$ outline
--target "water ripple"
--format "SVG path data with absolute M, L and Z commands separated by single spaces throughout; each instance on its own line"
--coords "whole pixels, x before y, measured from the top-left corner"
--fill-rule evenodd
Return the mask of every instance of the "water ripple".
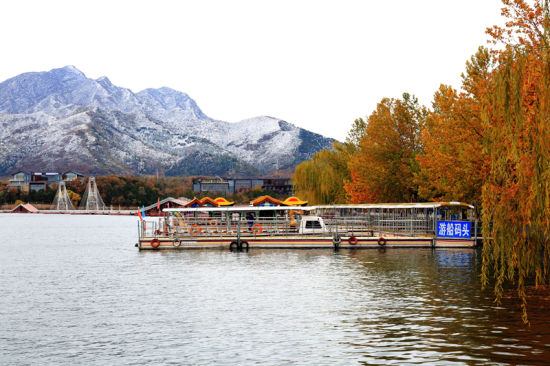
M 481 291 L 479 284 L 480 253 L 470 250 L 395 249 L 333 252 L 329 250 L 252 250 L 246 254 L 224 251 L 184 251 L 140 252 L 135 248 L 136 220 L 128 217 L 41 215 L 0 215 L 0 232 L 6 236 L 0 244 L 0 364 L 115 364 L 263 365 L 438 364 L 459 365 L 482 364 L 541 364 L 550 358 L 550 330 L 547 323 L 550 311 L 543 307 L 530 315 L 531 328 L 522 325 L 518 305 L 509 302 L 496 307 L 490 295 Z

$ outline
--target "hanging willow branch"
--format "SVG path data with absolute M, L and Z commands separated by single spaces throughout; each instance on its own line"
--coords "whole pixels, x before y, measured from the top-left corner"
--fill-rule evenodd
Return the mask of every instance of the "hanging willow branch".
M 483 188 L 483 235 L 486 239 L 483 251 L 482 281 L 485 287 L 493 274 L 496 298 L 499 302 L 503 293 L 503 284 L 507 281 L 516 283 L 518 295 L 522 302 L 523 320 L 527 323 L 526 281 L 533 278 L 535 287 L 549 283 L 550 232 L 550 96 L 548 85 L 550 85 L 550 65 L 547 51 L 538 52 L 530 47 L 518 48 L 507 47 L 506 51 L 500 54 L 499 67 L 493 76 L 493 91 L 485 104 L 485 118 L 488 134 L 484 144 L 491 162 L 491 170 Z

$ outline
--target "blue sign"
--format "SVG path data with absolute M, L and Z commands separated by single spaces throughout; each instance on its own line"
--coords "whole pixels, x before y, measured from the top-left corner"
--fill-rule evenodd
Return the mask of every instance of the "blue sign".
M 444 221 L 437 221 L 437 237 L 458 238 L 471 238 L 471 222 Z

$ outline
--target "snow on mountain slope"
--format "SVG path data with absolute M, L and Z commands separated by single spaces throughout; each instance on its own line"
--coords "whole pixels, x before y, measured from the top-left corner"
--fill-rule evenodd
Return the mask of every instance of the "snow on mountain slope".
M 148 174 L 161 169 L 172 175 L 195 174 L 226 174 L 241 175 L 260 174 L 271 170 L 291 167 L 311 156 L 320 149 L 330 147 L 332 140 L 272 117 L 257 117 L 234 123 L 211 120 L 187 94 L 165 87 L 158 89 L 146 89 L 138 93 L 113 85 L 107 77 L 90 79 L 72 65 L 46 72 L 22 74 L 0 83 L 0 160 L 0 174 L 8 174 L 16 170 L 65 170 L 74 169 L 100 173 L 117 173 Z
M 146 114 L 158 119 L 167 121 L 188 120 L 211 120 L 200 109 L 194 101 L 186 94 L 166 87 L 162 87 L 158 89 L 146 89 L 136 94 L 142 105 L 142 113 Z

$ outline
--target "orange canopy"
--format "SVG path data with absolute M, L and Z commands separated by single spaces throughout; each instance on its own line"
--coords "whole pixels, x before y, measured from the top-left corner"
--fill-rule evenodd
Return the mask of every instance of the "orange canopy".
M 285 204 L 281 201 L 267 195 L 263 196 L 261 196 L 250 202 L 251 206 L 284 206 L 287 204 Z
M 188 202 L 184 207 L 203 207 L 205 206 L 216 207 L 220 206 L 215 201 L 208 197 L 205 197 L 201 199 L 199 199 L 195 197 L 192 201 Z
M 211 198 L 209 197 L 205 197 L 200 200 L 200 201 L 202 204 L 202 206 L 206 206 L 217 207 L 220 205 Z
M 230 206 L 234 205 L 234 203 L 233 201 L 229 201 L 222 197 L 218 197 L 214 199 L 214 203 L 215 202 L 220 206 Z
M 303 201 L 298 198 L 294 196 L 287 198 L 284 202 L 283 200 L 283 204 L 290 206 L 306 206 L 308 202 L 309 201 Z

